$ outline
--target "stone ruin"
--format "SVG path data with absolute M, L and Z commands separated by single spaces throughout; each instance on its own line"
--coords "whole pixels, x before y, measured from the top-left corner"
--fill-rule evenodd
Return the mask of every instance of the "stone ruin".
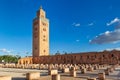
M 62 73 L 69 74 L 69 76 L 73 77 L 77 77 L 77 74 L 86 74 L 87 71 L 91 72 L 95 72 L 93 71 L 100 69 L 105 68 L 103 72 L 97 74 L 99 75 L 95 77 L 86 77 L 86 80 L 106 80 L 106 77 L 105 76 L 110 74 L 108 73 L 113 73 L 115 69 L 119 66 L 118 64 L 114 65 L 110 65 L 106 64 L 102 65 L 98 64 L 30 64 L 26 65 L 16 64 L 0 64 L 0 67 L 3 68 L 11 68 L 26 69 L 35 69 L 40 70 L 38 69 L 48 70 L 48 75 L 52 76 L 51 77 L 51 80 L 60 80 L 61 74 Z M 42 77 L 40 77 L 40 73 L 38 72 L 29 72 L 31 73 L 26 73 L 26 80 L 38 80 Z M 10 76 L 0 76 L 0 80 L 12 80 L 12 77 Z

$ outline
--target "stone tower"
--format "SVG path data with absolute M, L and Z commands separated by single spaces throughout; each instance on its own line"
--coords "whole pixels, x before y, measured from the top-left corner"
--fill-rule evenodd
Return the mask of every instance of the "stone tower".
M 37 12 L 36 18 L 33 20 L 33 57 L 44 56 L 50 55 L 49 54 L 49 21 L 46 17 L 46 13 L 45 12 L 42 8 L 41 6 L 40 8 Z

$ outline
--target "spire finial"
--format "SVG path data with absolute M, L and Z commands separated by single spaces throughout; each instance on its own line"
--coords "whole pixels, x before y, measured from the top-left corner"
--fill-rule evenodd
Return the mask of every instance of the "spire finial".
M 42 9 L 42 5 L 41 4 L 40 9 Z

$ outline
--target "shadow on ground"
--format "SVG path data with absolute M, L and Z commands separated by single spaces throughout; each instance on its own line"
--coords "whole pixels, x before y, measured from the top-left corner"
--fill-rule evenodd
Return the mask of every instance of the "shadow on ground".
M 26 78 L 16 77 L 14 78 L 11 79 L 13 80 L 26 80 Z

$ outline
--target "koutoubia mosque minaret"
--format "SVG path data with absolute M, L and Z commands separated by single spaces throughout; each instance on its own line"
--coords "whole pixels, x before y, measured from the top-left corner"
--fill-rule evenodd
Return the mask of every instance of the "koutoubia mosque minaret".
M 42 8 L 41 6 L 40 8 L 37 12 L 36 18 L 33 20 L 33 57 L 44 56 L 50 55 L 49 54 L 49 21 L 46 17 L 46 13 L 45 12 Z

